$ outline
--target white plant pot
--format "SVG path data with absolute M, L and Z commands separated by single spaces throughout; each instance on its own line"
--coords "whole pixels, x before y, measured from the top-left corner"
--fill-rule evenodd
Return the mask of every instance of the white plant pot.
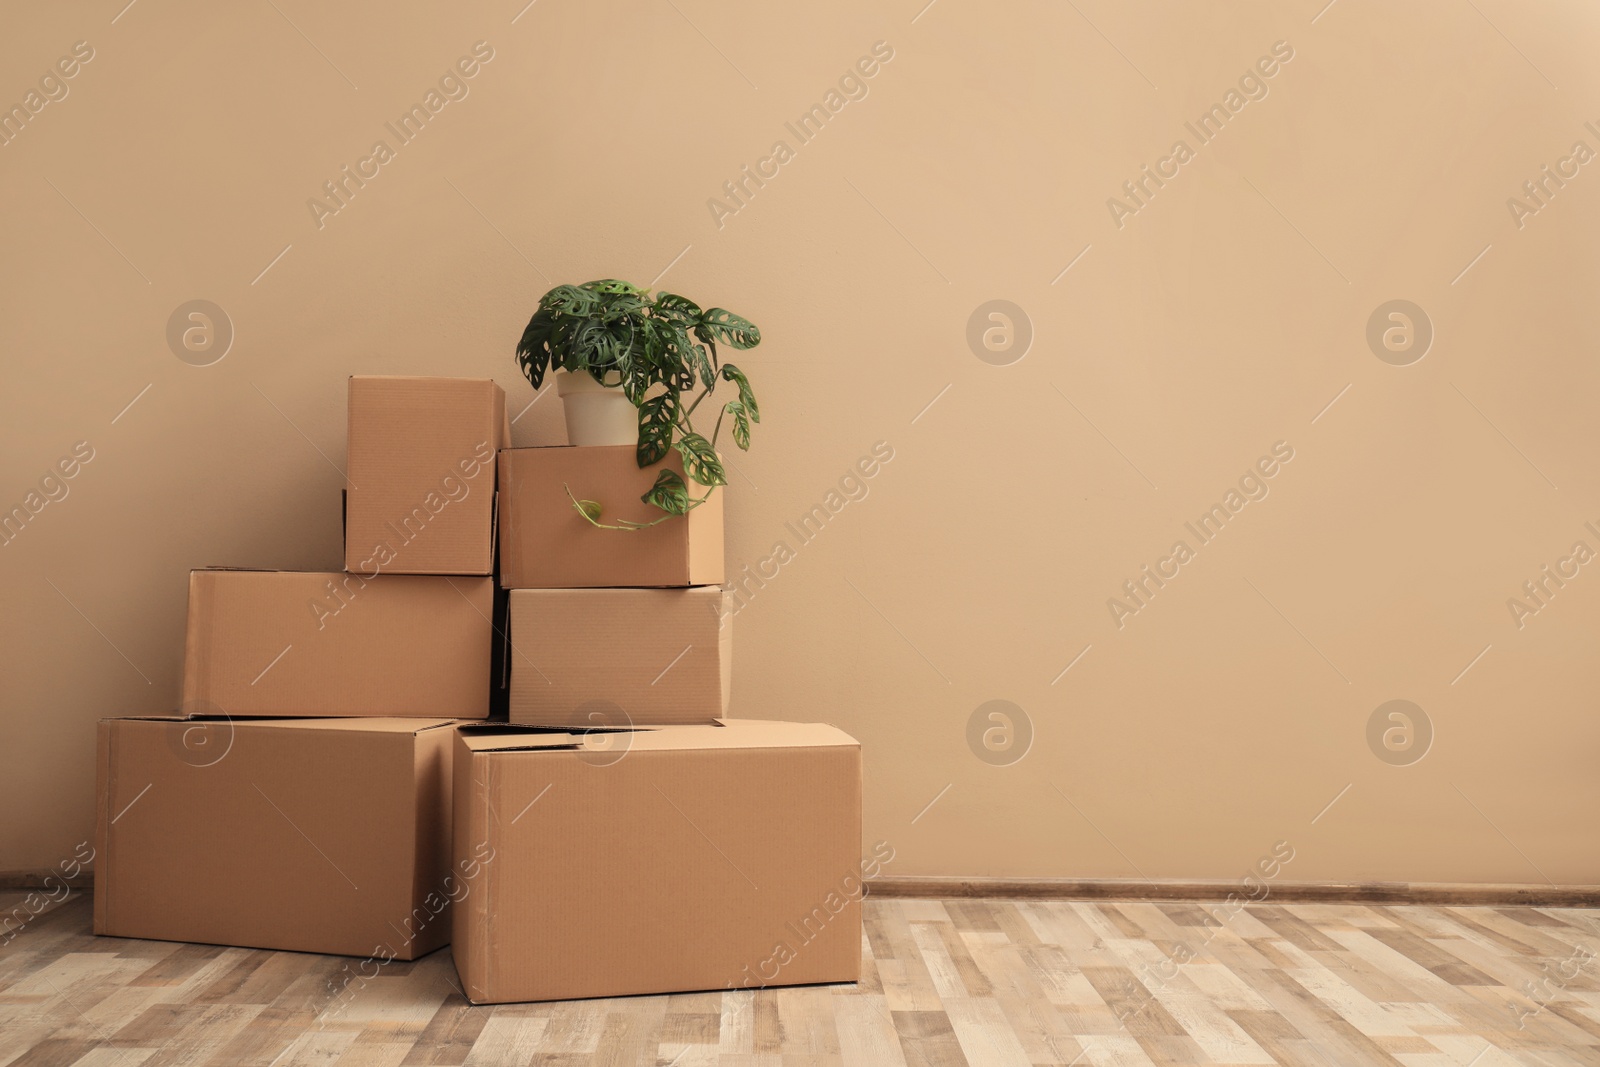
M 587 371 L 576 373 L 559 370 L 555 373 L 557 391 L 562 400 L 569 444 L 574 446 L 635 445 L 638 439 L 638 412 L 621 388 L 602 386 Z

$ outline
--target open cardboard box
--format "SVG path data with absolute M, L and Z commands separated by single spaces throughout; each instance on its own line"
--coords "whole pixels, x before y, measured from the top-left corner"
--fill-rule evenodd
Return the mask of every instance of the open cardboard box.
M 394 575 L 369 578 L 343 573 L 210 569 L 191 572 L 183 685 L 184 712 L 191 714 L 330 717 L 416 715 L 482 719 L 489 714 L 494 636 L 495 589 L 492 578 Z
M 448 943 L 450 901 L 465 892 L 465 870 L 453 870 L 450 845 L 453 720 L 440 718 L 192 720 L 126 718 L 101 720 L 98 733 L 94 930 L 96 934 L 409 960 Z
M 454 748 L 454 848 L 457 864 L 477 864 L 453 913 L 453 952 L 468 1000 L 489 1003 L 857 981 L 861 948 L 861 759 L 859 743 L 831 725 L 729 719 L 706 725 L 577 733 L 504 724 L 472 724 L 459 729 Z

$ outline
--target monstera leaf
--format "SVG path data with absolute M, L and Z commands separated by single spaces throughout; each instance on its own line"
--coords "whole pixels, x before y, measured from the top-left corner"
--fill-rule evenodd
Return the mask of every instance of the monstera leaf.
M 696 335 L 703 341 L 710 343 L 721 343 L 733 348 L 743 350 L 755 347 L 760 341 L 760 332 L 756 326 L 740 316 L 720 308 L 712 308 L 705 311 L 695 329 Z
M 587 314 L 600 303 L 596 294 L 584 288 L 570 285 L 562 285 L 552 289 L 544 295 L 540 302 L 541 309 L 556 315 L 576 316 Z
M 588 292 L 602 294 L 615 294 L 638 295 L 642 294 L 642 290 L 628 282 L 616 279 L 602 279 L 581 284 L 580 288 Z
M 654 305 L 657 312 L 664 317 L 682 325 L 693 325 L 702 317 L 702 309 L 691 300 L 671 293 L 661 292 L 655 296 Z
M 643 503 L 655 506 L 672 515 L 685 515 L 690 508 L 690 499 L 686 484 L 676 472 L 671 470 L 664 470 L 659 473 L 651 489 L 640 498 Z
M 682 458 L 685 470 L 693 480 L 703 486 L 714 487 L 726 484 L 726 474 L 712 444 L 700 434 L 691 431 L 682 433 L 673 446 Z
M 644 401 L 639 407 L 639 435 L 637 445 L 637 465 L 642 468 L 650 466 L 664 459 L 673 445 L 673 433 L 679 414 L 679 393 L 667 392 Z
M 516 350 L 517 359 L 522 371 L 536 390 L 541 387 L 544 375 L 552 359 L 551 341 L 555 334 L 555 323 L 551 316 L 541 309 L 533 315 L 523 333 Z
M 730 401 L 725 406 L 725 412 L 733 416 L 732 433 L 735 444 L 743 451 L 748 451 L 750 442 L 750 421 L 746 405 L 741 401 Z
M 758 406 L 752 390 L 746 377 L 740 369 L 732 364 L 724 364 L 721 368 L 721 377 L 735 383 L 739 392 L 739 400 L 752 422 L 760 423 L 760 415 Z

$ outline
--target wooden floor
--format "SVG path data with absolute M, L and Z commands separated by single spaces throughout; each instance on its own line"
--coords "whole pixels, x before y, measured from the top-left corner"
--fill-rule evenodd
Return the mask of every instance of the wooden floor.
M 0 1067 L 155 1067 L 174 1064 L 472 1065 L 864 1065 L 1403 1064 L 1412 1067 L 1600 1064 L 1600 912 L 1576 910 L 1261 904 L 1216 920 L 1200 904 L 889 900 L 867 902 L 864 976 L 859 985 L 473 1008 L 460 997 L 448 949 L 341 989 L 347 959 L 92 937 L 89 901 L 80 895 L 31 920 L 0 953 Z M 0 893 L 0 913 L 16 902 Z

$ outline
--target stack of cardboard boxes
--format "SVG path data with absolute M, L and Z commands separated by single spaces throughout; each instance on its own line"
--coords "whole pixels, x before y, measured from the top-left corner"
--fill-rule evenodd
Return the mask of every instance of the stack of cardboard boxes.
M 605 522 L 659 517 L 639 501 L 657 472 L 638 470 L 632 446 L 511 448 L 504 393 L 488 379 L 358 377 L 350 379 L 344 572 L 318 573 L 211 569 L 191 574 L 182 707 L 176 716 L 105 719 L 99 729 L 95 931 L 101 934 L 365 956 L 382 964 L 415 958 L 450 942 L 467 998 L 482 1003 L 856 980 L 860 957 L 860 746 L 829 725 L 729 719 L 730 622 L 723 592 L 721 491 L 686 517 L 630 533 L 594 528 L 572 505 L 572 496 L 602 501 Z

